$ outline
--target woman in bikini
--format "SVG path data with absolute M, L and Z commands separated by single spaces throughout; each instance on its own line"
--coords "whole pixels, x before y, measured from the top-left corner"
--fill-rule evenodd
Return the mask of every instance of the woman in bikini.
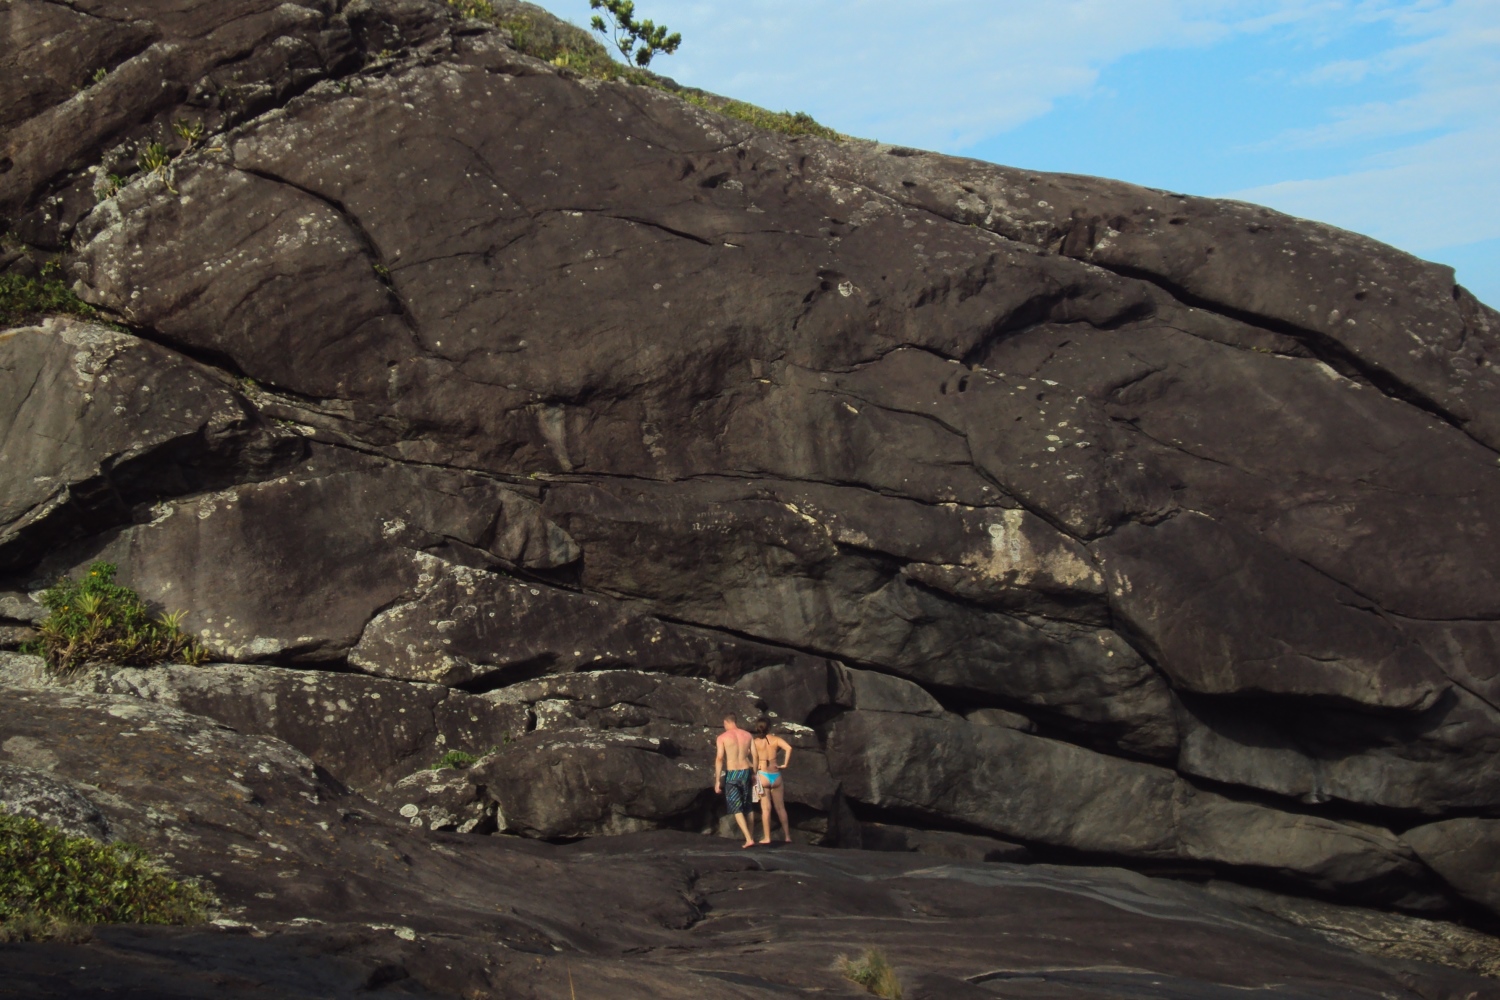
M 785 804 L 783 771 L 788 764 L 792 753 L 792 747 L 780 737 L 770 732 L 770 722 L 760 717 L 751 727 L 753 736 L 752 749 L 757 774 L 756 780 L 761 790 L 761 803 L 765 837 L 759 843 L 769 844 L 771 840 L 773 805 L 780 820 L 787 843 L 793 842 Z M 778 763 L 778 751 L 784 752 L 784 757 Z

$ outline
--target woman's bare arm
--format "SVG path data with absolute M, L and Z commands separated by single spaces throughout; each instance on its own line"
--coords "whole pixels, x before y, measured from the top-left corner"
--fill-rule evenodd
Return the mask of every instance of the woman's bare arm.
M 792 747 L 783 739 L 779 737 L 775 737 L 777 746 L 781 749 L 785 751 L 785 759 L 779 764 L 779 769 L 784 769 L 788 766 L 792 753 Z M 773 749 L 772 756 L 776 753 Z

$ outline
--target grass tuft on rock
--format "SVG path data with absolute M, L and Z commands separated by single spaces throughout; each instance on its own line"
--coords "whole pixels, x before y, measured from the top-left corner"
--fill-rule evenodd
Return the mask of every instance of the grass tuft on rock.
M 49 614 L 37 627 L 39 636 L 24 646 L 22 651 L 43 656 L 51 670 L 63 675 L 90 661 L 100 661 L 129 666 L 149 666 L 170 662 L 199 665 L 207 659 L 207 650 L 180 628 L 185 612 L 153 616 L 135 591 L 113 582 L 117 567 L 105 562 L 94 562 L 80 580 L 59 579 L 58 583 L 44 592 L 41 599 Z
M 839 959 L 840 970 L 845 978 L 863 987 L 873 995 L 891 1000 L 902 1000 L 903 994 L 899 979 L 881 950 L 871 948 L 857 961 L 841 955 Z
M 0 813 L 0 940 L 32 939 L 71 936 L 79 925 L 114 923 L 187 924 L 203 922 L 217 900 L 197 882 L 174 879 L 141 849 L 124 844 L 102 844 L 87 838 L 66 836 L 31 818 Z
M 756 127 L 795 136 L 809 135 L 837 141 L 845 137 L 834 130 L 820 124 L 805 112 L 774 112 L 746 102 L 727 99 L 692 88 L 683 88 L 666 78 L 639 67 L 624 64 L 615 60 L 606 47 L 584 30 L 555 18 L 530 14 L 523 11 L 509 14 L 489 0 L 449 0 L 449 4 L 463 16 L 491 22 L 508 31 L 515 50 L 588 78 L 609 81 L 619 80 L 672 93 L 696 106 L 744 121 Z
M 610 81 L 623 79 L 629 82 L 669 90 L 660 77 L 643 69 L 620 63 L 613 58 L 605 47 L 585 31 L 560 20 L 542 19 L 527 14 L 505 17 L 494 13 L 492 8 L 488 19 L 511 34 L 513 48 L 522 53 L 590 78 Z M 451 4 L 467 10 L 470 6 L 470 0 L 449 0 Z
M 435 771 L 446 769 L 467 769 L 479 759 L 474 755 L 460 750 L 450 750 L 442 755 L 436 763 L 428 769 Z
M 18 326 L 48 315 L 65 314 L 91 318 L 98 316 L 97 310 L 77 297 L 57 273 L 44 270 L 42 277 L 27 277 L 13 273 L 0 274 L 0 327 Z
M 742 101 L 720 98 L 698 91 L 682 91 L 679 96 L 695 105 L 748 123 L 759 128 L 783 133 L 792 136 L 814 136 L 835 141 L 845 138 L 839 133 L 819 123 L 811 116 L 804 112 L 776 112 Z

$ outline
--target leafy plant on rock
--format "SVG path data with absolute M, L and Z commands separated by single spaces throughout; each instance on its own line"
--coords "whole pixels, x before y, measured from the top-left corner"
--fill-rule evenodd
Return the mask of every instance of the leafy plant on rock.
M 681 44 L 681 33 L 670 33 L 665 25 L 659 26 L 650 20 L 636 20 L 633 0 L 590 0 L 590 9 L 604 10 L 610 19 L 607 23 L 602 16 L 594 15 L 591 20 L 592 29 L 610 39 L 626 60 L 644 68 L 658 52 L 668 54 L 674 53 Z
M 141 849 L 126 844 L 102 844 L 88 838 L 66 836 L 31 818 L 0 813 L 0 939 L 53 937 L 71 925 L 109 923 L 184 924 L 202 922 L 217 901 L 197 882 L 175 880 Z
M 27 277 L 13 273 L 0 274 L 0 327 L 8 327 L 49 314 L 68 314 L 86 317 L 96 317 L 97 310 L 74 295 L 65 281 L 60 278 L 56 267 L 44 267 L 41 277 Z
M 173 123 L 173 131 L 185 144 L 183 151 L 185 153 L 193 148 L 205 135 L 205 126 L 202 121 L 194 122 L 186 120 L 178 120 Z
M 478 758 L 472 754 L 458 750 L 450 750 L 444 754 L 439 759 L 430 769 L 434 771 L 446 769 L 465 769 L 472 765 Z
M 163 143 L 153 142 L 146 145 L 138 155 L 137 164 L 141 171 L 148 176 L 153 175 L 160 178 L 169 192 L 178 193 L 173 185 L 172 154 Z
M 898 977 L 881 950 L 871 948 L 857 961 L 841 956 L 839 960 L 840 970 L 846 979 L 858 984 L 874 995 L 889 1000 L 902 1000 L 903 994 Z
M 496 13 L 490 0 L 448 0 L 449 5 L 457 10 L 462 16 L 473 19 L 491 20 L 495 17 Z
M 171 155 L 162 143 L 151 142 L 144 147 L 138 157 L 138 165 L 142 171 L 149 173 L 157 173 L 163 171 L 171 163 Z
M 496 746 L 492 746 L 478 754 L 475 754 L 460 750 L 451 750 L 446 752 L 428 769 L 434 771 L 449 769 L 461 770 L 467 769 L 483 757 L 496 753 L 500 748 Z M 511 740 L 510 733 L 504 735 L 503 742 L 508 744 Z
M 87 662 L 100 661 L 130 666 L 149 666 L 167 662 L 200 664 L 208 658 L 206 649 L 180 628 L 186 612 L 153 616 L 135 591 L 113 582 L 117 568 L 110 563 L 94 562 L 79 581 L 63 579 L 42 594 L 42 602 L 50 613 L 37 627 L 40 635 L 23 649 L 43 656 L 52 671 L 65 675 Z

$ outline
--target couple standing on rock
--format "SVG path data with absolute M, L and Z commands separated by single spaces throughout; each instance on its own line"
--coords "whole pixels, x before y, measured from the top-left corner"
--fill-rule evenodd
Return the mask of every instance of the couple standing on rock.
M 754 846 L 753 819 L 746 821 L 756 799 L 760 801 L 765 835 L 760 844 L 769 844 L 771 839 L 773 804 L 782 826 L 786 842 L 793 842 L 784 800 L 783 772 L 790 760 L 792 749 L 787 742 L 770 732 L 770 722 L 763 717 L 756 720 L 748 731 L 739 727 L 735 716 L 731 714 L 723 718 L 724 732 L 717 737 L 714 791 L 725 795 L 729 812 L 733 814 L 745 838 L 744 849 Z

